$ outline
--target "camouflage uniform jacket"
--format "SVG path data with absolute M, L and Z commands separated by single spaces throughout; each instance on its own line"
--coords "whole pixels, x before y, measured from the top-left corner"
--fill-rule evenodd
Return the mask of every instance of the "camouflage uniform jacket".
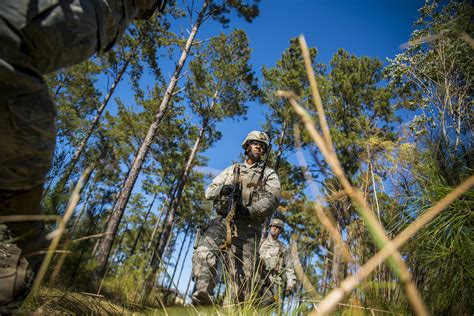
M 246 162 L 240 164 L 240 175 L 242 192 L 241 197 L 242 198 L 241 205 L 247 207 L 250 214 L 249 218 L 239 219 L 236 223 L 238 226 L 242 223 L 248 224 L 258 232 L 263 221 L 277 208 L 280 197 L 280 182 L 277 174 L 273 169 L 266 167 L 264 173 L 261 186 L 257 188 L 257 183 L 261 173 L 264 163 L 261 161 L 249 166 Z M 219 202 L 220 198 L 220 191 L 225 184 L 232 184 L 233 176 L 233 171 L 234 165 L 228 167 L 219 174 L 206 189 L 205 198 Z M 222 205 L 216 204 L 219 213 Z
M 66 66 L 75 64 L 87 59 L 96 51 L 109 49 L 121 36 L 132 19 L 139 18 L 160 0 L 0 0 L 0 127 L 2 134 L 0 141 L 0 189 L 9 190 L 28 190 L 43 183 L 46 175 L 51 166 L 55 140 L 55 107 L 49 96 L 47 86 L 42 75 Z
M 15 66 L 27 69 L 41 75 L 49 73 L 63 67 L 72 65 L 87 59 L 96 51 L 105 51 L 111 48 L 120 38 L 131 21 L 141 15 L 145 11 L 153 7 L 157 0 L 72 0 L 68 1 L 58 0 L 1 0 L 0 5 L 0 37 L 2 44 L 0 48 L 0 60 L 3 59 Z M 8 33 L 14 32 L 20 35 L 18 39 Z
M 263 270 L 265 275 L 269 274 L 271 282 L 281 283 L 281 275 L 285 274 L 287 282 L 287 284 L 293 286 L 296 282 L 296 278 L 292 262 L 287 247 L 279 240 L 273 240 L 270 235 L 269 237 L 263 240 L 259 248 L 259 254 Z

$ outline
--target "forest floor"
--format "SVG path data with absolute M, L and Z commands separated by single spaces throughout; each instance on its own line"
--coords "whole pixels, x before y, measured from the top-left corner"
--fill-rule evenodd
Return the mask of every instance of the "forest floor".
M 19 314 L 32 315 L 119 315 L 183 315 L 215 315 L 217 310 L 213 307 L 203 308 L 196 309 L 194 306 L 166 307 L 166 309 L 154 308 L 127 302 L 117 302 L 110 300 L 103 296 L 91 293 L 79 292 L 70 292 L 60 289 L 42 288 L 32 298 L 28 303 L 24 304 Z
M 81 315 L 102 314 L 127 314 L 135 312 L 141 313 L 141 310 L 132 310 L 111 301 L 102 296 L 98 296 L 93 294 L 81 292 L 68 292 L 60 289 L 42 288 L 32 298 L 29 302 L 23 305 L 21 311 L 26 314 L 48 315 L 71 314 Z

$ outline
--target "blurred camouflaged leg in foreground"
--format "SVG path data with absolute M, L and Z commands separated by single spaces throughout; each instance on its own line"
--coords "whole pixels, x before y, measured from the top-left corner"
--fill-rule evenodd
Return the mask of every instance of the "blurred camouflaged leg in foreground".
M 97 0 L 79 1 L 44 0 L 34 1 L 5 0 L 0 2 L 0 88 L 0 127 L 2 134 L 0 141 L 0 216 L 17 215 L 40 215 L 40 204 L 44 180 L 51 166 L 55 142 L 55 108 L 48 94 L 48 88 L 42 76 L 64 67 L 73 65 L 85 60 L 99 50 L 105 51 L 111 48 L 120 38 L 128 24 L 135 18 L 149 18 L 157 8 L 163 10 L 166 0 L 122 1 L 115 0 L 101 1 Z M 44 229 L 42 223 L 33 222 L 0 222 L 0 245 L 2 253 L 2 261 L 0 267 L 0 305 L 3 309 L 1 313 L 9 313 L 8 307 L 14 302 L 17 307 L 28 291 L 34 271 L 38 266 L 42 258 L 34 254 L 44 245 Z

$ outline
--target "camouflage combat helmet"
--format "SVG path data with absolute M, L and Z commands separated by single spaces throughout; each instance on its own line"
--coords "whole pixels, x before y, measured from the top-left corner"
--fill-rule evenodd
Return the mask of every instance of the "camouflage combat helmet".
M 257 131 L 251 131 L 247 136 L 243 142 L 242 145 L 242 147 L 245 151 L 247 147 L 249 142 L 254 140 L 257 141 L 264 143 L 266 147 L 265 150 L 269 147 L 269 144 L 270 140 L 268 136 L 265 132 Z
M 270 223 L 270 226 L 275 226 L 280 228 L 281 229 L 285 228 L 284 227 L 284 223 L 281 219 L 275 218 L 276 219 L 272 219 Z

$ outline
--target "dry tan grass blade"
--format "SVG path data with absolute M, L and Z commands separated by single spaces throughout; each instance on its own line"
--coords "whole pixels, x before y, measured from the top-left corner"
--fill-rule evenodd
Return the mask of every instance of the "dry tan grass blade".
M 357 206 L 358 213 L 362 216 L 370 234 L 380 249 L 390 241 L 385 231 L 377 219 L 374 213 L 360 191 L 353 188 L 347 178 L 333 149 L 333 146 L 327 144 L 327 140 L 322 137 L 315 127 L 315 123 L 307 111 L 299 105 L 294 94 L 278 90 L 277 95 L 288 98 L 295 111 L 301 118 L 308 132 L 321 151 L 325 159 L 349 196 Z M 419 293 L 416 287 L 412 281 L 411 275 L 398 250 L 389 259 L 390 266 L 399 277 L 404 287 L 408 299 L 414 311 L 417 315 L 427 315 L 428 313 Z M 321 126 L 326 123 L 323 107 L 320 98 L 316 97 L 315 102 L 318 108 L 318 115 L 321 120 Z M 309 53 L 303 37 L 300 38 L 303 54 L 309 57 Z M 312 92 L 314 96 L 319 96 L 319 92 L 316 84 L 311 84 Z M 307 76 L 314 78 L 309 80 L 315 82 L 314 74 L 311 69 Z M 325 132 L 323 127 L 323 134 L 329 131 Z
M 39 288 L 49 266 L 51 260 L 55 252 L 61 238 L 65 230 L 67 223 L 71 217 L 79 201 L 81 196 L 81 192 L 85 181 L 93 169 L 92 167 L 88 167 L 82 174 L 73 191 L 70 198 L 65 212 L 63 217 L 59 223 L 58 228 L 54 231 L 48 235 L 53 237 L 49 247 L 48 252 L 45 257 L 37 274 L 32 287 L 30 293 L 25 301 L 28 302 L 31 298 L 35 291 Z
M 300 261 L 298 256 L 297 241 L 297 235 L 292 233 L 291 238 L 292 240 L 290 248 L 290 253 L 296 275 L 302 284 L 307 293 L 315 300 L 321 299 L 320 298 L 316 290 L 313 286 L 310 281 L 307 277 L 303 269 Z
M 474 185 L 474 176 L 471 176 L 441 200 L 434 206 L 429 209 L 386 245 L 376 254 L 363 265 L 356 274 L 347 278 L 341 283 L 340 287 L 330 292 L 318 306 L 317 314 L 327 314 L 334 310 L 337 304 L 342 300 L 353 290 L 378 266 L 406 242 L 411 237 L 440 213 L 455 200 Z
M 304 124 L 306 129 L 313 140 L 318 146 L 326 161 L 338 178 L 345 191 L 357 206 L 357 210 L 364 220 L 369 232 L 380 249 L 390 241 L 383 228 L 377 218 L 360 191 L 354 188 L 347 179 L 336 155 L 328 150 L 322 137 L 315 127 L 314 121 L 308 112 L 301 106 L 297 102 L 294 93 L 282 91 L 277 91 L 277 95 L 288 98 L 295 111 L 300 117 Z M 408 269 L 399 252 L 395 252 L 389 259 L 390 266 L 400 279 L 404 287 L 408 299 L 414 312 L 418 315 L 429 315 L 419 293 L 412 281 L 411 274 Z
M 349 248 L 343 239 L 341 234 L 338 229 L 334 226 L 333 222 L 330 218 L 326 213 L 320 204 L 314 202 L 313 204 L 315 213 L 321 223 L 326 229 L 330 235 L 341 251 L 344 259 L 348 262 L 353 262 L 353 258 Z M 307 164 L 303 154 L 301 150 L 300 131 L 298 125 L 295 124 L 294 129 L 294 137 L 296 149 L 297 149 L 296 154 L 300 165 L 303 169 L 303 173 L 306 179 L 309 183 L 313 183 L 312 175 L 307 172 Z M 310 186 L 311 191 L 314 197 L 317 193 L 312 186 Z
M 459 37 L 463 40 L 473 49 L 474 49 L 474 41 L 471 36 L 470 36 L 466 33 L 465 32 L 461 32 L 460 34 L 459 32 Z
M 299 38 L 299 42 L 302 49 L 302 53 L 305 65 L 306 70 L 310 84 L 314 103 L 318 114 L 319 120 L 324 138 L 326 143 L 327 149 L 332 152 L 334 151 L 331 137 L 330 132 L 324 112 L 320 95 L 319 90 L 317 87 L 316 79 L 313 68 L 312 69 L 310 54 L 304 36 L 300 34 Z

